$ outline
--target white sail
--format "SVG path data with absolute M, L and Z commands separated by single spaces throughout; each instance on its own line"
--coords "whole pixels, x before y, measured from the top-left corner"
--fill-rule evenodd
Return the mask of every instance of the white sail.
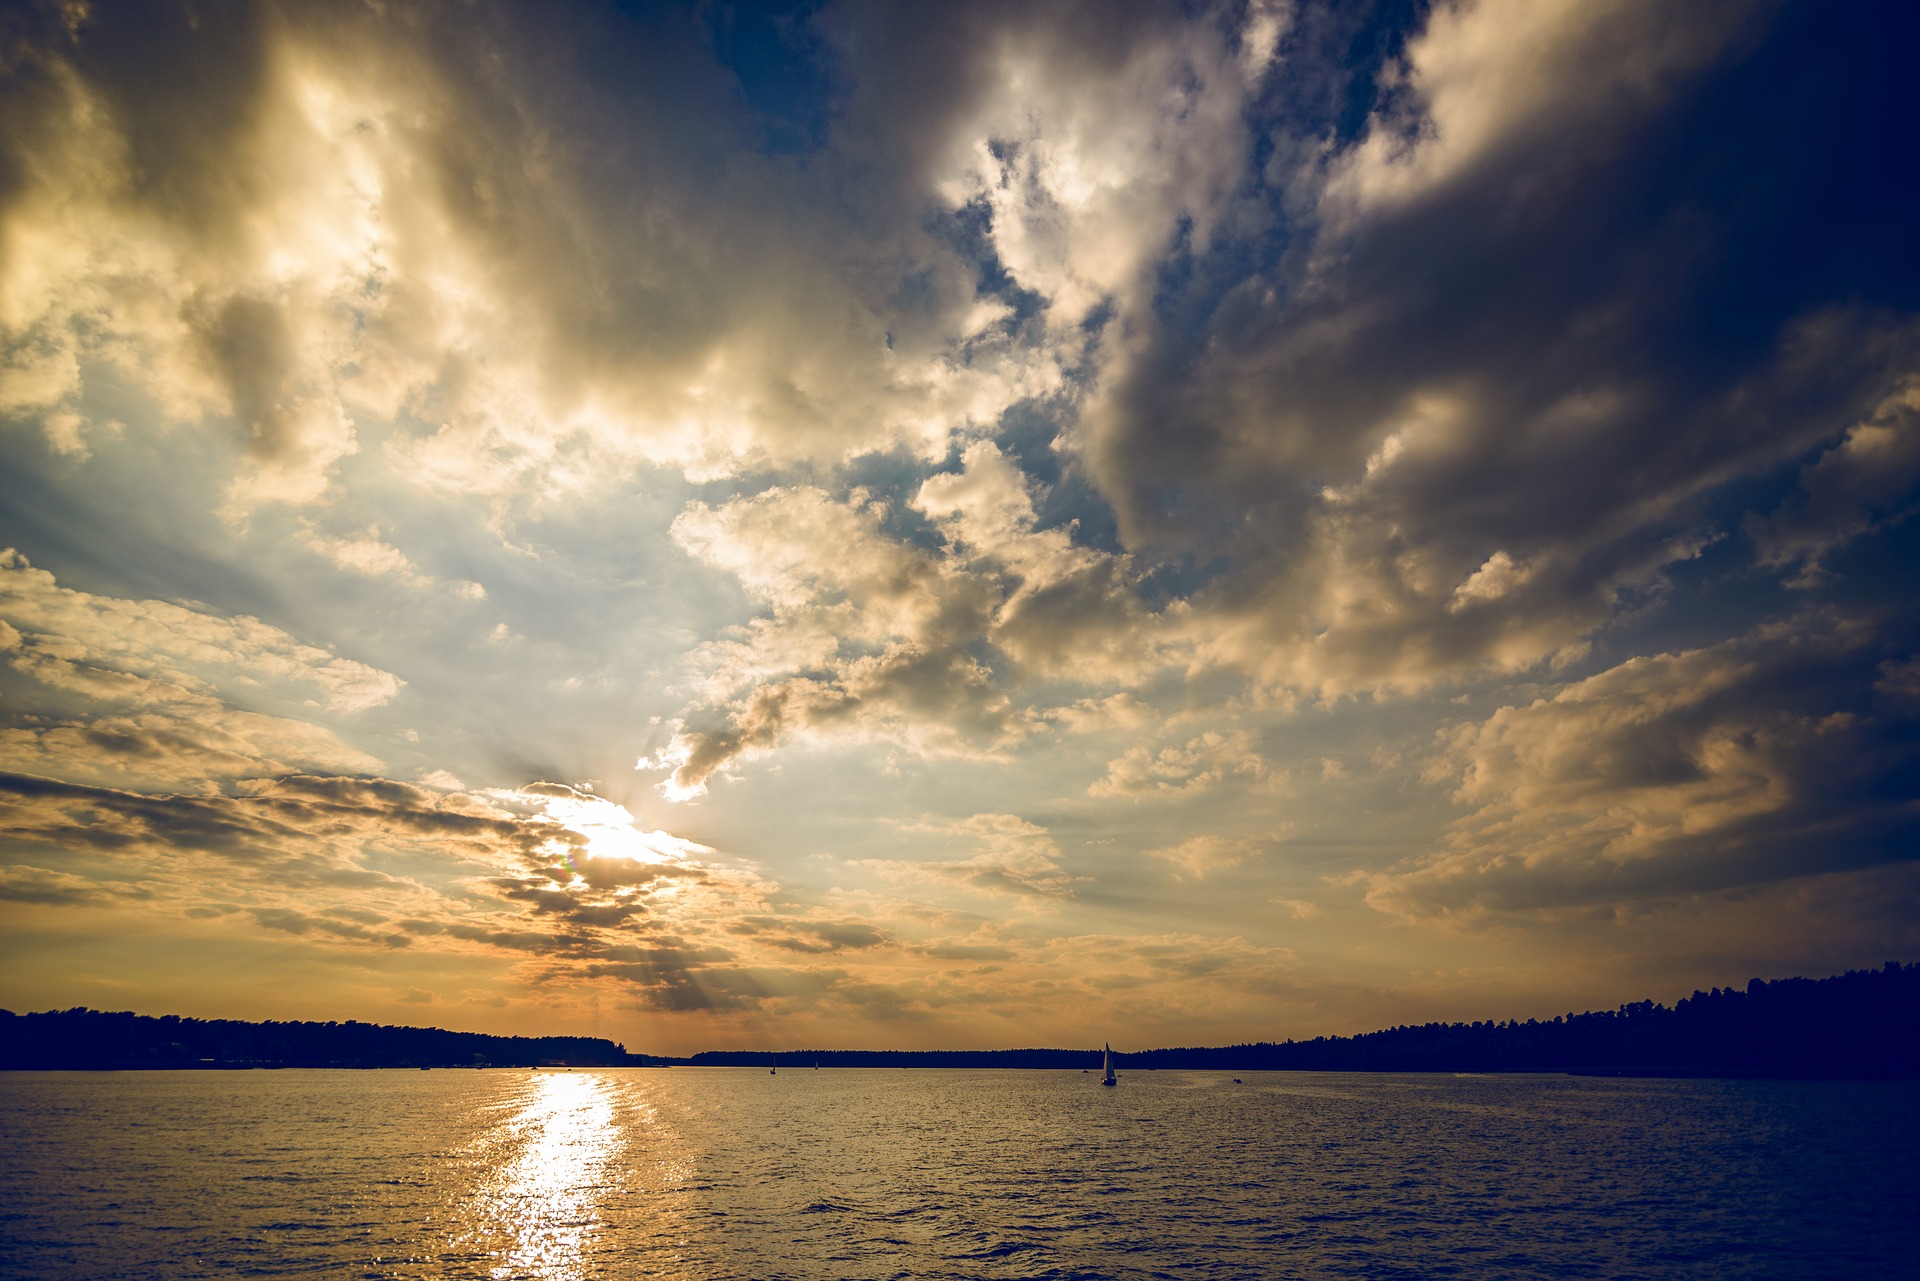
M 1103 1085 L 1111 1086 L 1117 1083 L 1113 1067 L 1110 1043 L 1105 1045 L 1103 1061 Z

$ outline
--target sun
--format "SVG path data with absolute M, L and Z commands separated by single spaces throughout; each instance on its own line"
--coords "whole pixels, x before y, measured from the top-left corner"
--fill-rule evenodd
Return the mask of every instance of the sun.
M 670 865 L 692 865 L 714 852 L 711 848 L 666 832 L 640 828 L 629 810 L 616 802 L 586 794 L 559 797 L 540 797 L 546 816 L 585 840 L 584 857 L 595 859 L 620 859 L 643 864 Z

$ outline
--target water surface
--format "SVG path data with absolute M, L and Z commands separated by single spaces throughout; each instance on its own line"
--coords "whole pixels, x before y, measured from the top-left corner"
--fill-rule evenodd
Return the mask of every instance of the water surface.
M 1920 1100 L 1911 1084 L 1631 1080 L 1272 1073 L 1133 1072 L 1113 1091 L 1080 1072 L 924 1070 L 503 1070 L 0 1073 L 0 1278 L 199 1278 L 250 1276 L 699 1279 L 1432 1277 L 1833 1278 L 1904 1274 L 1920 1244 L 1912 1219 L 1920 1203 Z

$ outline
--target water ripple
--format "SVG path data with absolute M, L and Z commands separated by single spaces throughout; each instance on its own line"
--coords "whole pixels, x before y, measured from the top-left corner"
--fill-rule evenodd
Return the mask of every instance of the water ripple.
M 1900 1274 L 1914 1252 L 1920 1105 L 1909 1086 L 1491 1077 L 1266 1076 L 1229 1091 L 1207 1073 L 1134 1074 L 1117 1098 L 1074 1073 L 833 1071 L 776 1078 L 739 1070 L 569 1072 L 7 1074 L 0 1091 L 0 1276 L 171 1279 L 305 1274 L 375 1279 L 809 1281 L 1348 1277 L 1818 1278 Z

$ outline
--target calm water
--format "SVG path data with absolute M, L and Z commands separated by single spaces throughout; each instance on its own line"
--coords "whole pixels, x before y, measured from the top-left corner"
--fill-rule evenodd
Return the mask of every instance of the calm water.
M 917 1278 L 1610 1277 L 1878 1277 L 1909 1274 L 1920 1242 L 1920 1091 L 1911 1085 L 1292 1074 L 1132 1073 L 1113 1091 L 1076 1072 L 674 1069 L 656 1070 L 0 1074 L 0 1277 L 191 1278 L 298 1275 L 381 1278 Z

